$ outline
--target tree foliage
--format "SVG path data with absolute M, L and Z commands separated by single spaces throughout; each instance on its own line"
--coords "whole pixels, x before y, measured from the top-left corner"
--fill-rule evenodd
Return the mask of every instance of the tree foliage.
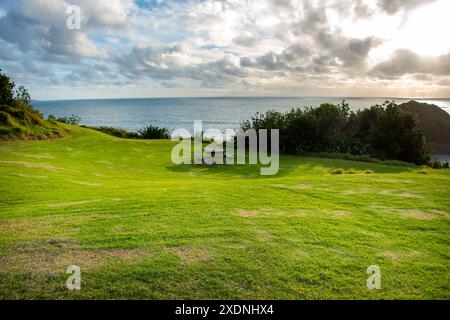
M 413 114 L 405 111 L 393 102 L 387 101 L 383 104 L 355 112 L 350 111 L 348 104 L 343 101 L 340 105 L 323 104 L 319 107 L 302 109 L 298 108 L 285 113 L 270 111 L 264 114 L 258 113 L 250 120 L 246 121 L 242 124 L 242 129 L 280 129 L 280 152 L 287 154 L 300 154 L 304 152 L 329 152 L 348 153 L 358 155 L 368 155 L 383 159 L 394 159 L 419 164 L 429 163 L 429 152 L 423 132 L 418 127 L 417 120 Z
M 1 73 L 2 70 L 0 68 L 0 105 L 6 105 L 10 104 L 13 100 L 14 96 L 13 90 L 15 85 L 14 82 L 10 81 L 9 77 Z

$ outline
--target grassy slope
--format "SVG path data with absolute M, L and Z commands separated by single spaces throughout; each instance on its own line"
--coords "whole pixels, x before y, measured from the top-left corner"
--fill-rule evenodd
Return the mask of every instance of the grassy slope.
M 50 121 L 44 120 L 41 114 L 40 114 L 30 106 L 22 102 L 13 101 L 10 105 L 0 105 L 0 140 L 28 140 L 60 138 L 60 137 L 64 136 L 64 131 L 58 123 Z
M 450 239 L 449 206 L 450 171 L 312 158 L 282 157 L 280 175 L 273 177 L 261 177 L 255 166 L 224 167 L 176 167 L 170 161 L 171 142 L 164 141 L 123 140 L 87 129 L 72 127 L 72 137 L 53 141 L 0 142 L 0 298 L 268 298 L 272 299 L 337 298 L 450 298 L 449 265 L 449 245 Z M 75 292 L 65 290 L 66 269 L 69 264 L 79 264 L 82 270 L 82 290 Z M 366 289 L 366 267 L 378 263 L 382 273 L 382 290 Z M 331 175 L 332 168 L 355 169 L 356 174 Z M 365 169 L 374 170 L 374 175 L 362 174 Z

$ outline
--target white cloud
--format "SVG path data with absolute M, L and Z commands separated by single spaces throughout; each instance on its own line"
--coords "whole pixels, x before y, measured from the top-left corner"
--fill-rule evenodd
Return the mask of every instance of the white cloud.
M 280 91 L 306 93 L 328 92 L 331 87 L 355 88 L 355 93 L 378 88 L 381 96 L 387 89 L 382 77 L 396 77 L 396 85 L 400 86 L 404 75 L 405 91 L 411 83 L 423 82 L 424 88 L 447 83 L 441 79 L 440 70 L 446 70 L 446 64 L 427 63 L 450 52 L 450 44 L 446 39 L 445 33 L 450 27 L 445 16 L 450 8 L 447 0 L 376 1 L 364 0 L 299 0 L 151 1 L 137 3 L 131 0 L 22 0 L 17 2 L 10 2 L 0 10 L 0 43 L 5 44 L 0 50 L 0 60 L 6 62 L 12 72 L 25 79 L 28 69 L 33 66 L 25 63 L 27 59 L 35 62 L 35 75 L 28 80 L 38 82 L 39 73 L 44 74 L 43 65 L 54 71 L 45 75 L 52 83 L 60 84 L 103 86 L 124 84 L 159 85 L 176 93 L 178 88 L 208 91 L 212 87 L 233 91 L 238 89 L 264 93 L 272 87 Z M 404 56 L 412 61 L 419 60 L 419 64 L 409 70 L 390 74 L 387 66 L 397 61 L 394 54 L 406 49 L 412 54 Z M 82 29 L 77 31 L 66 29 L 66 9 L 69 2 L 82 8 Z M 434 55 L 428 61 L 423 55 Z

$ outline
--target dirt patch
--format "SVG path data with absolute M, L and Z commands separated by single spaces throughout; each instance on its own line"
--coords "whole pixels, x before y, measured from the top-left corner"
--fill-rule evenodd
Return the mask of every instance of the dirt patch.
M 341 218 L 348 217 L 352 214 L 351 213 L 347 211 L 343 210 L 337 210 L 332 212 L 333 216 Z
M 0 227 L 0 231 L 1 233 L 12 232 L 16 232 L 20 231 L 34 229 L 35 225 L 33 222 L 28 219 L 9 219 L 5 220 L 1 220 Z
M 273 239 L 273 235 L 269 232 L 263 229 L 257 228 L 256 229 L 255 227 L 254 232 L 257 236 L 260 241 L 262 241 L 267 242 L 272 240 Z
M 30 158 L 47 159 L 52 159 L 55 157 L 50 154 L 46 153 L 38 154 L 24 154 L 22 153 L 19 155 Z
M 122 261 L 133 261 L 149 254 L 147 250 L 139 249 L 78 249 L 75 240 L 60 238 L 58 239 L 50 239 L 24 243 L 17 246 L 14 251 L 0 259 L 0 272 L 22 274 L 30 274 L 34 276 L 50 275 L 55 276 L 66 272 L 67 267 L 71 265 L 79 265 L 82 271 L 96 268 L 116 259 Z
M 53 214 L 49 216 L 5 219 L 0 220 L 0 233 L 13 233 L 22 239 L 36 238 L 41 238 L 46 236 L 50 237 L 54 236 L 54 230 L 69 232 L 73 226 L 89 221 L 97 219 L 98 215 L 81 215 L 67 216 L 66 214 L 56 215 Z
M 212 256 L 210 251 L 205 248 L 201 247 L 170 247 L 165 249 L 167 250 L 167 251 L 178 256 L 183 262 L 188 262 L 195 263 L 206 262 L 212 259 Z
M 379 255 L 385 257 L 386 257 L 396 262 L 402 260 L 402 254 L 400 254 L 400 253 L 387 250 L 386 251 L 380 252 Z
M 23 165 L 27 168 L 34 169 L 43 169 L 52 172 L 57 172 L 63 169 L 61 168 L 42 163 L 36 163 L 20 161 L 0 161 L 0 163 L 15 164 Z
M 113 164 L 109 161 L 105 160 L 98 160 L 100 161 L 95 161 L 95 163 L 106 165 L 111 165 Z
M 15 174 L 18 176 L 27 178 L 40 179 L 44 179 L 48 178 L 48 176 L 40 175 L 24 174 Z
M 56 248 L 76 248 L 76 242 L 74 239 L 66 238 L 54 238 L 52 239 L 48 239 L 33 241 L 26 242 L 19 244 L 15 247 L 15 251 L 20 253 L 33 251 L 37 249 L 40 250 L 48 250 Z
M 298 185 L 294 185 L 278 184 L 270 185 L 271 187 L 287 189 L 294 190 L 306 190 L 311 188 L 311 185 L 306 183 L 302 183 Z
M 433 215 L 441 216 L 446 218 L 450 218 L 450 213 L 443 211 L 435 210 L 433 210 L 431 211 Z
M 399 262 L 407 259 L 421 256 L 423 254 L 420 252 L 415 250 L 411 250 L 407 252 L 396 252 L 388 250 L 379 253 L 378 255 L 388 258 L 393 261 L 395 262 Z
M 400 193 L 398 196 L 406 198 L 415 198 L 419 199 L 424 197 L 421 196 L 416 194 L 414 194 L 410 192 L 403 192 L 404 193 Z
M 432 220 L 434 217 L 434 215 L 429 213 L 424 212 L 419 210 L 404 210 L 400 211 L 400 213 L 401 215 L 418 219 L 423 220 Z
M 250 211 L 248 210 L 238 209 L 237 211 L 239 215 L 239 216 L 244 217 L 253 217 L 258 215 L 259 213 L 258 211 L 254 210 Z
M 68 202 L 62 203 L 48 204 L 48 207 L 56 207 L 73 206 L 81 205 L 85 204 L 97 202 L 102 201 L 99 199 L 95 200 L 85 200 Z
M 399 193 L 398 191 L 392 190 L 384 190 L 378 193 L 381 195 L 384 195 L 398 197 L 409 198 L 413 199 L 417 199 L 424 198 L 421 196 L 410 192 L 404 191 Z
M 69 182 L 84 186 L 102 186 L 102 184 L 93 182 L 82 181 L 70 180 L 66 180 Z
M 241 217 L 248 218 L 259 216 L 269 216 L 273 217 L 282 216 L 290 216 L 303 217 L 307 215 L 307 212 L 306 212 L 302 210 L 286 211 L 273 209 L 261 208 L 257 210 L 252 210 L 236 209 L 237 214 Z
M 106 177 L 108 177 L 104 174 L 98 173 L 94 173 L 94 176 L 103 178 Z
M 440 217 L 450 218 L 450 214 L 446 212 L 433 210 L 426 212 L 416 209 L 410 209 L 406 210 L 392 207 L 388 207 L 380 205 L 373 205 L 370 207 L 378 211 L 382 211 L 389 214 L 397 214 L 402 216 L 407 217 L 423 220 L 431 220 L 435 218 Z

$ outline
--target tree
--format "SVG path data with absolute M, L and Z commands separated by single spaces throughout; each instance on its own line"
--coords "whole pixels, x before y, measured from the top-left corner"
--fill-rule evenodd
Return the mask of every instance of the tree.
M 359 115 L 362 119 L 362 123 L 359 134 L 361 139 L 367 143 L 378 157 L 382 158 L 395 159 L 418 164 L 426 164 L 429 160 L 429 152 L 424 135 L 418 126 L 417 120 L 413 114 L 402 109 L 397 104 L 392 103 L 386 103 L 382 106 L 374 106 L 369 109 L 361 111 Z
M 10 103 L 14 98 L 13 89 L 15 85 L 14 82 L 11 82 L 9 77 L 1 73 L 2 70 L 0 68 L 0 105 L 5 105 Z
M 24 86 L 19 86 L 17 90 L 16 91 L 15 100 L 18 101 L 22 102 L 28 105 L 30 104 L 31 99 L 30 95 L 27 90 Z
M 323 104 L 316 108 L 294 109 L 284 114 L 274 111 L 269 111 L 264 114 L 259 113 L 250 120 L 243 122 L 241 126 L 243 130 L 254 129 L 280 129 L 280 152 L 287 154 L 299 154 L 303 152 L 327 152 L 350 153 L 357 155 L 369 155 L 383 159 L 393 159 L 420 164 L 426 164 L 429 160 L 429 152 L 424 134 L 420 129 L 414 115 L 405 111 L 393 102 L 387 102 L 382 105 L 376 105 L 364 110 L 352 113 L 345 101 L 341 105 Z

